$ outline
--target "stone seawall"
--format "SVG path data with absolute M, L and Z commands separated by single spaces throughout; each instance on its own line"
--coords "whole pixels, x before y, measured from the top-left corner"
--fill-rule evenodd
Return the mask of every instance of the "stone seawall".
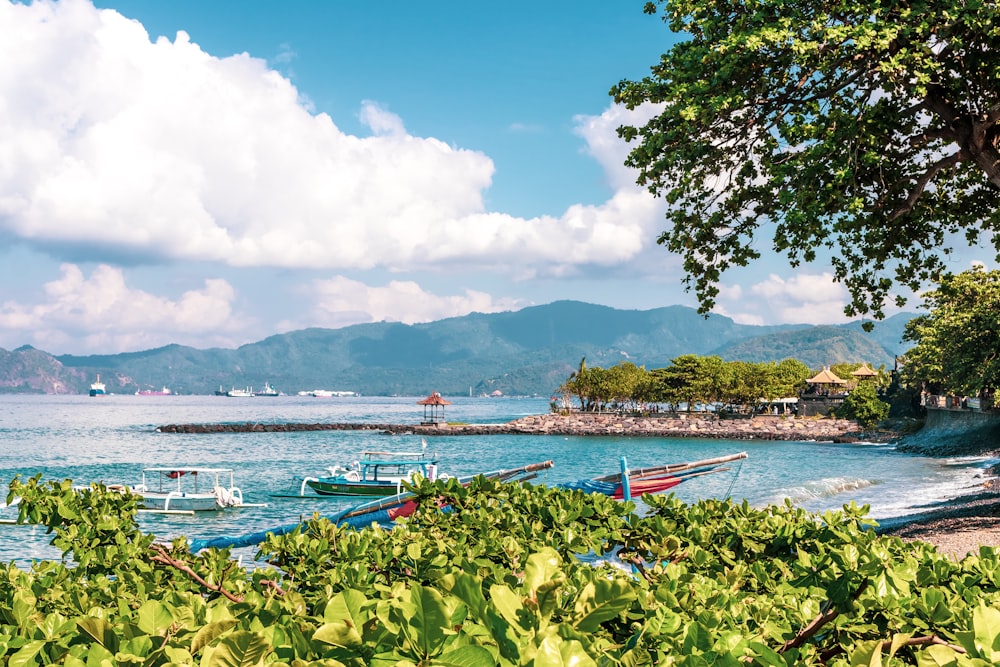
M 673 437 L 725 439 L 802 440 L 852 440 L 859 429 L 856 422 L 842 419 L 811 419 L 787 418 L 765 415 L 742 419 L 719 419 L 714 415 L 686 415 L 626 416 L 607 414 L 574 413 L 567 415 L 547 414 L 524 417 L 510 422 L 495 424 L 399 424 L 343 423 L 318 424 L 292 423 L 179 424 L 162 426 L 157 431 L 173 433 L 283 432 L 333 430 L 374 430 L 392 434 L 409 433 L 425 435 L 480 435 L 503 434 L 597 436 Z
M 915 434 L 905 436 L 896 446 L 899 451 L 932 456 L 976 456 L 996 454 L 1000 451 L 1000 413 L 965 410 L 955 410 L 928 408 L 926 421 L 923 428 Z

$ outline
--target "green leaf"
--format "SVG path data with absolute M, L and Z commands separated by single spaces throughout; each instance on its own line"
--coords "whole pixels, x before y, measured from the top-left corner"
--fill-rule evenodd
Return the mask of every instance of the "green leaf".
M 588 655 L 579 641 L 573 640 L 564 640 L 557 636 L 551 635 L 543 640 L 538 649 L 534 662 L 534 667 L 597 667 L 597 663 Z
M 193 655 L 216 639 L 235 627 L 239 623 L 234 619 L 227 619 L 227 620 L 212 622 L 199 628 L 192 641 L 190 650 Z
M 603 622 L 615 618 L 628 608 L 635 598 L 635 594 L 629 584 L 619 579 L 611 580 L 599 579 L 586 585 L 577 599 L 574 611 L 578 618 L 574 624 L 579 631 L 586 632 L 592 632 L 597 631 Z
M 26 643 L 9 658 L 7 663 L 8 667 L 34 667 L 36 664 L 36 657 L 45 645 L 45 641 L 41 640 L 34 640 Z
M 434 589 L 415 584 L 410 590 L 409 604 L 403 605 L 408 614 L 406 626 L 409 641 L 422 657 L 432 656 L 439 652 L 447 636 L 449 614 L 442 595 Z
M 142 604 L 138 611 L 138 626 L 144 633 L 155 636 L 163 636 L 174 622 L 172 614 L 166 606 L 155 600 L 149 600 Z
M 497 584 L 490 587 L 490 601 L 502 617 L 522 634 L 527 633 L 530 629 L 525 627 L 526 613 L 520 597 L 513 591 L 509 587 Z
M 882 667 L 881 641 L 876 641 L 859 642 L 856 649 L 851 653 L 850 660 L 851 667 Z
M 118 638 L 110 624 L 103 618 L 86 617 L 77 621 L 77 625 L 85 634 L 90 636 L 94 641 L 113 653 L 118 650 Z
M 324 621 L 350 621 L 355 627 L 360 628 L 369 620 L 370 614 L 365 610 L 369 599 L 361 592 L 354 589 L 346 589 L 333 597 L 325 607 L 324 616 Z
M 253 667 L 264 664 L 264 660 L 271 648 L 265 638 L 259 634 L 246 631 L 238 631 L 222 639 L 214 650 L 202 660 L 201 667 Z
M 313 640 L 332 646 L 344 648 L 355 648 L 363 645 L 363 639 L 358 629 L 348 620 L 334 621 L 326 623 L 319 627 L 312 636 Z
M 557 552 L 552 547 L 547 547 L 529 556 L 526 563 L 523 584 L 526 590 L 534 597 L 537 590 L 542 586 L 556 580 L 564 578 L 561 568 L 562 562 Z
M 981 602 L 973 612 L 973 625 L 976 647 L 981 657 L 993 663 L 1000 662 L 1000 610 L 993 607 L 988 607 Z
M 450 593 L 462 600 L 470 611 L 473 617 L 478 619 L 482 617 L 483 611 L 486 606 L 487 602 L 482 590 L 482 581 L 479 579 L 467 573 L 461 572 L 449 580 L 450 586 L 447 587 Z
M 497 661 L 491 652 L 482 646 L 466 645 L 444 653 L 436 657 L 431 664 L 442 667 L 495 667 Z
M 939 645 L 931 645 L 925 649 L 916 652 L 916 661 L 918 667 L 956 667 L 958 664 L 958 654 L 953 650 L 945 646 Z

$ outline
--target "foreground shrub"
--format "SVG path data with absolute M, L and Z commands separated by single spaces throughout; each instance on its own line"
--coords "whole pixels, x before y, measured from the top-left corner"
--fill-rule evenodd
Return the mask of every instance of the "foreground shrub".
M 0 652 L 9 665 L 140 665 L 520 665 L 989 665 L 1000 661 L 1000 558 L 991 548 L 955 563 L 929 546 L 876 535 L 864 508 L 850 506 L 818 517 L 787 505 L 758 509 L 715 499 L 687 505 L 670 496 L 646 498 L 648 514 L 636 515 L 634 505 L 579 492 L 478 479 L 466 489 L 453 480 L 418 485 L 419 511 L 396 529 L 347 529 L 315 517 L 290 534 L 268 538 L 260 547 L 258 568 L 237 567 L 225 549 L 191 554 L 183 538 L 167 546 L 137 530 L 134 498 L 93 486 L 85 490 L 36 479 L 11 482 L 11 496 L 20 497 L 20 519 L 47 526 L 65 557 L 62 562 L 38 562 L 27 572 L 10 563 L 0 573 Z

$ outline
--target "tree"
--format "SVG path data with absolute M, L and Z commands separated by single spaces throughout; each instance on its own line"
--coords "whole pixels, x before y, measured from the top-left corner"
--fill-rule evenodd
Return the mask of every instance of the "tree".
M 657 395 L 658 400 L 675 405 L 686 404 L 686 412 L 692 412 L 696 405 L 713 403 L 718 400 L 720 379 L 725 362 L 718 356 L 704 357 L 687 353 L 671 360 L 671 365 L 662 369 L 656 369 L 653 373 L 655 383 L 658 389 Z
M 906 326 L 903 339 L 916 345 L 906 353 L 902 379 L 910 386 L 931 386 L 942 392 L 984 397 L 993 393 L 1000 384 L 1000 271 L 986 271 L 980 267 L 955 275 L 943 276 L 936 290 L 925 293 L 923 306 L 931 312 L 913 319 Z
M 878 318 L 895 282 L 916 291 L 943 268 L 942 254 L 951 253 L 951 234 L 963 234 L 971 244 L 983 231 L 1000 252 L 1000 125 L 1000 12 L 996 3 L 941 0 L 922 2 L 760 0 L 756 2 L 704 0 L 658 0 L 646 3 L 645 13 L 661 15 L 672 31 L 690 36 L 667 51 L 644 80 L 620 82 L 610 93 L 631 110 L 649 102 L 661 105 L 658 114 L 641 127 L 619 127 L 620 137 L 637 142 L 625 163 L 639 170 L 638 183 L 667 200 L 669 226 L 657 242 L 683 257 L 688 289 L 693 286 L 703 314 L 713 307 L 722 272 L 758 259 L 762 236 L 794 266 L 815 260 L 819 250 L 831 252 L 835 276 L 852 293 L 847 315 L 871 313 Z
M 796 359 L 788 358 L 777 363 L 775 371 L 776 397 L 789 397 L 797 395 L 805 386 L 805 382 L 812 374 L 811 369 L 802 362 Z
M 588 370 L 585 357 L 581 357 L 577 370 L 573 372 L 560 388 L 560 393 L 576 395 L 580 403 L 580 410 L 585 412 L 588 408 L 588 399 L 591 395 L 593 381 L 592 374 Z
M 890 406 L 878 398 L 876 386 L 872 383 L 861 383 L 849 393 L 835 411 L 836 415 L 841 418 L 855 420 L 864 430 L 869 430 L 888 417 Z

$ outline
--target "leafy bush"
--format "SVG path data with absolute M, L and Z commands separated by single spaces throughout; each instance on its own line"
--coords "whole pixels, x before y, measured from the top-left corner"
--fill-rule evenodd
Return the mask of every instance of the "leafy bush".
M 38 562 L 27 572 L 9 563 L 0 574 L 0 651 L 8 664 L 125 665 L 447 665 L 467 667 L 498 665 L 989 665 L 1000 660 L 1000 555 L 988 547 L 958 563 L 942 556 L 930 546 L 877 535 L 865 508 L 851 507 L 817 516 L 787 505 L 761 508 L 709 499 L 688 506 L 671 496 L 647 496 L 648 514 L 635 514 L 635 505 L 579 492 L 478 479 L 466 489 L 454 481 L 422 482 L 414 489 L 419 506 L 413 517 L 393 530 L 343 528 L 315 516 L 289 535 L 269 537 L 259 548 L 263 566 L 248 570 L 235 565 L 226 549 L 191 555 L 183 538 L 167 546 L 136 530 L 135 499 L 95 485 L 83 491 L 35 478 L 11 483 L 11 496 L 20 496 L 20 519 L 47 526 L 67 557 L 61 562 Z M 624 567 L 611 565 L 596 556 L 611 552 Z
M 888 417 L 890 406 L 879 398 L 873 384 L 863 382 L 850 392 L 841 404 L 836 408 L 835 413 L 839 418 L 856 420 L 864 430 L 870 430 Z

